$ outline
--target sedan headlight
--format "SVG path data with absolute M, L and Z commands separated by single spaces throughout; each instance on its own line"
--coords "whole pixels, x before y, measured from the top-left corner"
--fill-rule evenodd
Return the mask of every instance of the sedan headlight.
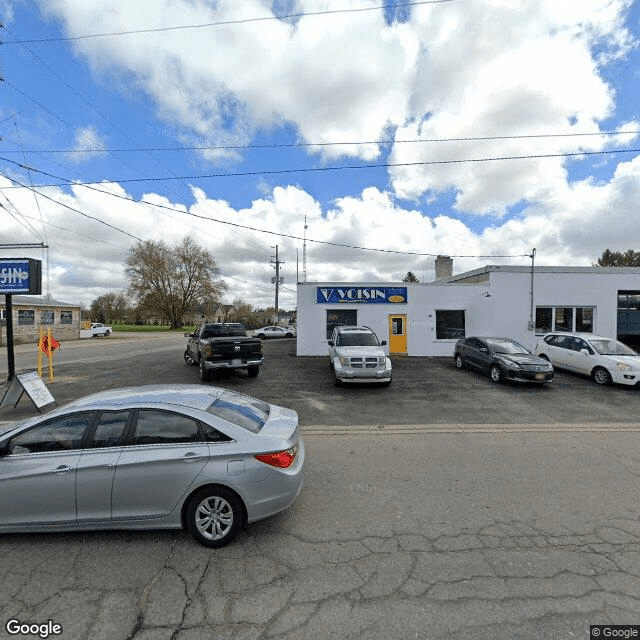
M 617 364 L 617 368 L 621 371 L 626 371 L 635 370 L 633 366 L 627 363 L 622 362 L 618 362 Z

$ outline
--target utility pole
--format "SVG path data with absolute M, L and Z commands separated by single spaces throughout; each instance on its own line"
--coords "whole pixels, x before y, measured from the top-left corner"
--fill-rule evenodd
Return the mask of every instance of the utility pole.
M 278 254 L 278 244 L 275 247 L 275 258 L 272 257 L 271 264 L 275 264 L 275 277 L 271 279 L 275 286 L 275 323 L 278 324 L 279 318 L 279 285 L 283 282 L 283 278 L 280 277 L 280 265 L 286 261 L 279 259 Z
M 531 254 L 528 255 L 531 259 L 531 266 L 530 299 L 530 316 L 529 329 L 535 331 L 535 317 L 534 294 L 534 282 L 535 262 L 536 248 L 533 248 Z

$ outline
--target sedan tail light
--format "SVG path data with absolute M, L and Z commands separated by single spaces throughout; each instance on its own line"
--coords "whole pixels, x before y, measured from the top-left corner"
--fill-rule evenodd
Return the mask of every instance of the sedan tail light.
M 254 455 L 254 457 L 258 460 L 271 466 L 279 468 L 288 468 L 294 462 L 297 450 L 295 446 L 290 449 L 272 453 Z

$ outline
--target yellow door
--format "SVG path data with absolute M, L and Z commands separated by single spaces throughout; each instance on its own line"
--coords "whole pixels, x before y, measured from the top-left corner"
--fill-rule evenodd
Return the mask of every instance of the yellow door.
M 395 354 L 407 354 L 406 320 L 406 315 L 389 315 L 389 352 Z

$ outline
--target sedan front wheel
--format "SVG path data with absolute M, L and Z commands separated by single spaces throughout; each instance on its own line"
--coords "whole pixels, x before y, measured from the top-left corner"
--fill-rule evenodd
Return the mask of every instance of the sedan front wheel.
M 463 358 L 461 354 L 456 354 L 455 359 L 455 364 L 458 369 L 463 369 L 464 367 L 464 362 Z
M 492 382 L 497 383 L 501 381 L 502 377 L 502 372 L 499 366 L 494 364 L 495 365 L 491 365 L 489 372 L 489 375 Z
M 611 377 L 610 373 L 606 369 L 601 367 L 596 367 L 593 372 L 593 379 L 595 383 L 602 386 L 608 386 L 611 382 Z
M 189 530 L 197 542 L 205 546 L 217 548 L 224 546 L 232 541 L 239 531 L 242 521 L 242 506 L 236 495 L 224 487 L 212 487 L 199 490 L 192 497 L 188 505 L 186 515 L 186 523 Z

